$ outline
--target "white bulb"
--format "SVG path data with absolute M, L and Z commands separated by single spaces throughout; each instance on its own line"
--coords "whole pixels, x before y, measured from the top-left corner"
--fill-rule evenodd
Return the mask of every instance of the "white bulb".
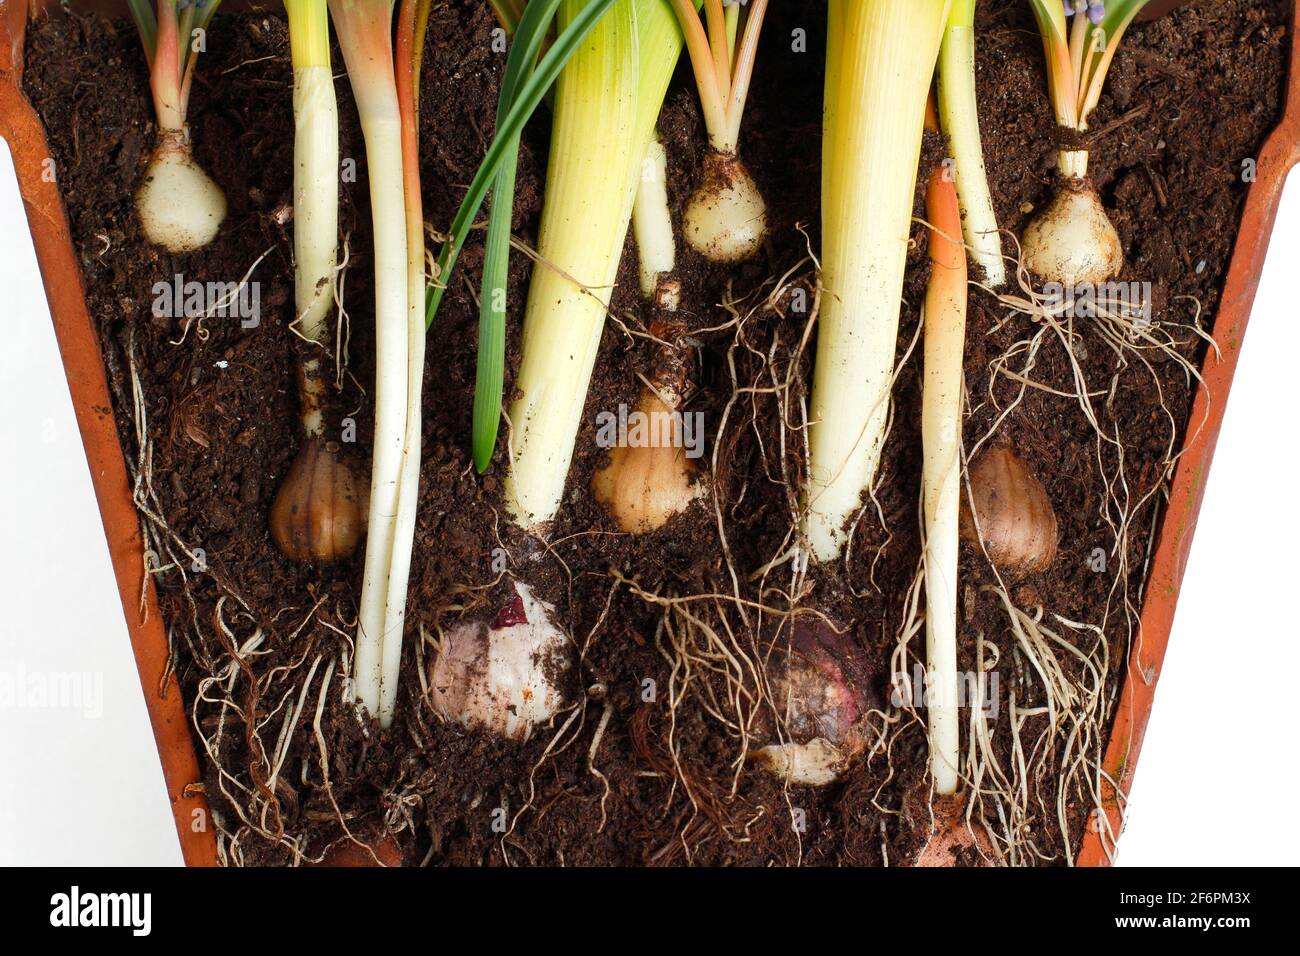
M 766 232 L 766 207 L 761 193 L 745 168 L 734 155 L 710 151 L 706 157 L 701 183 L 690 199 L 684 214 L 683 226 L 686 239 L 691 247 L 712 261 L 728 263 L 741 261 L 751 257 L 758 251 Z
M 1085 183 L 1071 182 L 1060 190 L 1051 205 L 1025 229 L 1022 248 L 1025 267 L 1045 281 L 1073 287 L 1083 284 L 1100 284 L 1116 276 L 1123 267 L 1123 249 L 1118 235 L 1095 191 Z
M 175 253 L 191 252 L 207 245 L 215 236 L 227 212 L 226 198 L 219 187 L 194 160 L 187 149 L 164 146 L 155 151 L 136 196 L 136 209 L 146 238 L 152 243 Z

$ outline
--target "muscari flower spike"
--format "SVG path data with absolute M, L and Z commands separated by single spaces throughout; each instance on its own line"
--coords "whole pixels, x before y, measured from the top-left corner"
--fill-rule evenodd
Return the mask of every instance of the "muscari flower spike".
M 1067 18 L 1071 17 L 1075 14 L 1086 11 L 1092 24 L 1096 25 L 1100 24 L 1105 14 L 1105 3 L 1101 0 L 1063 0 L 1064 13 Z

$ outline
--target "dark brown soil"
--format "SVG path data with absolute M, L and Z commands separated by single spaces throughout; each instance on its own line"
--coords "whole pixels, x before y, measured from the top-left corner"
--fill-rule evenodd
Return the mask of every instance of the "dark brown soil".
M 166 566 L 155 577 L 189 706 L 207 675 L 228 673 L 232 640 L 249 663 L 230 692 L 243 713 L 200 702 L 197 726 L 220 747 L 205 780 L 230 863 L 291 862 L 290 836 L 312 858 L 350 832 L 366 842 L 389 833 L 407 864 L 898 864 L 913 860 L 927 828 L 924 731 L 905 721 L 887 761 L 878 756 L 835 787 L 786 790 L 757 769 L 732 782 L 736 740 L 692 695 L 677 710 L 670 755 L 669 666 L 655 639 L 662 612 L 614 581 L 614 571 L 663 596 L 733 591 L 711 506 L 702 506 L 648 537 L 621 536 L 585 490 L 604 453 L 594 443 L 595 413 L 636 401 L 643 348 L 609 324 L 560 516 L 548 550 L 501 519 L 502 449 L 485 477 L 475 476 L 468 454 L 482 236 L 471 237 L 430 339 L 425 384 L 425 453 L 402 700 L 391 732 L 357 722 L 345 685 L 361 558 L 333 567 L 296 566 L 276 552 L 265 526 L 272 498 L 297 448 L 291 240 L 292 81 L 284 21 L 270 14 L 217 18 L 196 75 L 190 114 L 197 157 L 227 193 L 231 212 L 215 243 L 196 255 L 173 258 L 143 243 L 130 201 L 153 140 L 145 61 L 130 23 L 77 15 L 42 18 L 29 31 L 25 87 L 46 125 L 114 391 L 124 452 L 137 462 L 130 370 L 137 369 L 148 421 L 154 505 L 177 539 L 153 532 Z M 1279 117 L 1291 4 L 1283 0 L 1196 0 L 1177 14 L 1129 33 L 1094 119 L 1092 174 L 1126 246 L 1126 278 L 1153 282 L 1156 321 L 1190 321 L 1192 296 L 1210 330 L 1245 193 L 1241 171 Z M 798 449 L 782 462 L 773 396 L 744 400 L 722 435 L 717 432 L 732 391 L 769 375 L 757 357 L 772 354 L 775 374 L 808 382 L 812 352 L 794 352 L 807 320 L 789 290 L 771 308 L 760 301 L 818 242 L 824 6 L 810 1 L 772 5 L 741 147 L 770 204 L 771 236 L 757 260 L 726 272 L 683 252 L 684 307 L 695 328 L 723 325 L 726 285 L 749 312 L 732 379 L 727 360 L 737 328 L 699 335 L 692 410 L 702 411 L 720 463 L 714 486 L 742 594 L 757 600 L 749 575 L 780 553 L 791 522 L 782 472 L 799 474 Z M 1122 556 L 1106 520 L 1103 473 L 1118 467 L 1072 398 L 1033 389 L 997 429 L 1043 480 L 1061 523 L 1060 555 L 1046 573 L 1007 583 L 1018 605 L 1106 626 L 1111 700 L 1130 636 L 1122 604 L 1139 605 L 1171 431 L 1159 395 L 1182 433 L 1190 404 L 1189 384 L 1176 361 L 1119 364 L 1093 328 L 1080 324 L 1075 352 L 1088 381 L 1112 394 L 1100 407 L 1101 427 L 1122 437 L 1130 501 L 1139 502 Z M 571 701 L 597 683 L 607 686 L 612 716 L 591 770 L 587 754 L 602 704 L 590 700 L 558 750 L 543 759 L 551 729 L 521 747 L 438 722 L 420 696 L 416 646 L 466 607 L 489 615 L 500 595 L 496 547 L 557 609 L 585 654 L 567 681 Z M 804 599 L 846 625 L 881 675 L 871 692 L 880 699 L 919 555 L 919 356 L 903 364 L 877 498 L 856 527 L 851 561 L 813 573 Z M 1001 227 L 1017 234 L 1052 192 L 1055 138 L 1039 42 L 1025 3 L 988 0 L 980 6 L 978 76 L 985 147 Z M 452 0 L 435 6 L 425 58 L 421 144 L 426 219 L 445 230 L 490 138 L 503 55 L 492 51 L 488 5 Z M 336 429 L 356 420 L 355 459 L 366 467 L 373 383 L 369 221 L 364 150 L 348 84 L 338 66 L 342 153 L 359 167 L 343 192 L 342 224 L 348 239 L 349 372 L 331 405 Z M 989 361 L 1036 330 L 981 292 L 973 297 L 968 337 L 969 445 L 990 430 L 1019 387 L 1004 377 L 990 385 Z M 151 316 L 152 286 L 173 277 L 237 281 L 262 254 L 260 325 L 218 319 L 187 330 Z M 318 675 L 259 830 L 288 834 L 281 842 L 256 834 L 239 815 L 251 787 L 272 794 L 244 719 L 251 710 L 270 751 L 315 662 L 319 676 L 335 661 L 322 723 L 333 795 L 327 793 L 310 721 L 322 681 Z M 971 551 L 963 557 L 962 666 L 972 667 L 976 634 L 997 647 L 1021 708 L 1042 704 L 1040 685 L 1012 667 L 1014 637 L 995 599 L 979 589 L 995 580 L 985 561 Z M 697 175 L 704 131 L 687 71 L 680 70 L 661 122 L 674 205 L 680 210 Z M 540 210 L 548 126 L 544 113 L 526 133 L 513 226 L 531 240 Z M 1063 863 L 1069 853 L 1056 818 L 1052 775 L 1038 785 L 1025 827 L 1040 862 Z M 924 232 L 917 227 L 903 310 L 899 357 L 913 339 L 927 273 Z M 1032 376 L 1055 390 L 1075 390 L 1064 348 L 1047 338 Z M 509 287 L 512 376 L 529 265 L 516 254 Z M 630 242 L 613 306 L 637 323 L 635 259 Z M 1085 792 L 1064 795 L 1075 850 L 1091 805 Z M 170 565 L 176 539 L 204 552 L 207 569 Z M 995 750 L 1009 759 L 1008 720 L 995 723 Z M 732 607 L 712 607 L 752 642 Z M 942 158 L 942 144 L 928 139 L 923 167 Z M 795 279 L 807 291 L 816 280 L 805 262 Z M 1093 571 L 1095 548 L 1108 553 L 1107 572 Z M 1182 352 L 1197 361 L 1201 346 L 1188 334 Z M 790 571 L 778 568 L 768 586 L 785 588 Z M 656 700 L 643 702 L 644 681 L 656 681 Z M 1123 556 L 1133 572 L 1116 587 Z

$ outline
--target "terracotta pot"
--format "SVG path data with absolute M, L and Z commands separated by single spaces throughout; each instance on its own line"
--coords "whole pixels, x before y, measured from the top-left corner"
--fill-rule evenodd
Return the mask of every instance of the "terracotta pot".
M 10 146 L 92 476 L 185 861 L 190 865 L 215 865 L 216 845 L 205 799 L 197 784 L 201 776 L 179 687 L 173 675 L 164 680 L 167 642 L 152 582 L 144 580 L 143 542 L 115 426 L 100 347 L 85 302 L 77 260 L 57 185 L 42 178 L 43 162 L 50 153 L 40 121 L 19 90 L 27 8 L 43 9 L 49 0 L 0 0 L 0 133 Z M 1300 19 L 1293 19 L 1289 82 L 1284 117 L 1258 156 L 1257 178 L 1249 193 L 1214 329 L 1223 354 L 1208 354 L 1190 420 L 1206 422 L 1189 440 L 1179 460 L 1148 581 L 1142 615 L 1143 639 L 1130 660 L 1104 759 L 1105 774 L 1125 794 L 1130 789 L 1160 673 L 1208 473 L 1287 172 L 1300 160 L 1300 50 L 1294 42 Z M 1114 785 L 1103 794 L 1109 825 L 1093 820 L 1076 860 L 1081 865 L 1107 865 L 1121 824 L 1121 801 Z

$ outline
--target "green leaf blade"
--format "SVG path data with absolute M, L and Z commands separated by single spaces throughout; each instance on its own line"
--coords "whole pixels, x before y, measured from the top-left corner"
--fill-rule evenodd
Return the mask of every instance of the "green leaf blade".
M 505 349 L 505 324 L 512 209 L 517 171 L 518 136 L 499 171 L 495 182 L 486 243 L 480 306 L 478 353 L 472 423 L 472 449 L 476 469 L 482 475 L 490 464 L 498 436 L 503 400 Z
M 498 436 L 503 400 L 505 349 L 505 324 L 512 214 L 517 173 L 520 136 L 515 134 L 507 144 L 493 184 L 480 297 L 480 318 L 471 435 L 471 445 L 476 469 L 481 475 L 489 467 Z M 521 82 L 533 73 L 538 53 L 553 21 L 560 0 L 536 0 L 525 9 L 524 16 L 511 27 L 515 37 L 507 62 L 498 101 L 498 117 L 503 116 L 517 99 Z
M 592 0 L 554 42 L 539 64 L 537 59 L 561 0 L 532 0 L 520 19 L 503 77 L 499 99 L 497 133 L 453 221 L 451 234 L 438 256 L 436 281 L 429 287 L 426 303 L 426 328 L 432 324 L 452 269 L 490 185 L 494 196 L 489 216 L 480 300 L 480 314 L 471 442 L 475 466 L 480 474 L 489 467 L 499 433 L 504 384 L 506 291 L 508 278 L 512 212 L 522 130 L 569 58 L 616 0 Z
M 464 198 L 437 262 L 437 279 L 429 288 L 426 305 L 426 327 L 431 324 L 446 288 L 446 283 L 478 211 L 511 145 L 535 110 L 569 58 L 602 17 L 613 5 L 616 0 L 592 0 L 575 19 L 557 38 L 534 71 L 520 87 L 518 94 L 498 128 L 497 133 Z

